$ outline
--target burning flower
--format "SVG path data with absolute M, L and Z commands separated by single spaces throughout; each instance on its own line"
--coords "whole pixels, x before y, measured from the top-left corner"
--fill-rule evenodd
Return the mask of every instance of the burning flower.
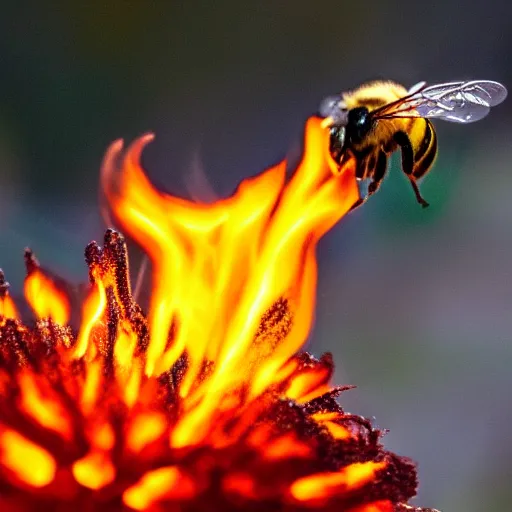
M 336 399 L 347 387 L 329 387 L 333 366 L 330 354 L 318 359 L 298 351 L 306 340 L 313 318 L 316 283 L 316 243 L 359 199 L 351 161 L 337 174 L 331 173 L 326 152 L 328 135 L 315 117 L 307 122 L 304 157 L 290 181 L 285 180 L 285 162 L 241 183 L 234 196 L 210 205 L 197 204 L 157 192 L 148 181 L 139 165 L 140 152 L 152 136 L 139 138 L 124 152 L 121 140 L 110 146 L 103 164 L 102 185 L 112 213 L 124 232 L 141 245 L 153 263 L 151 297 L 147 315 L 132 298 L 126 247 L 122 234 L 108 229 L 101 247 L 94 241 L 85 248 L 91 286 L 82 307 L 81 325 L 76 332 L 69 324 L 70 300 L 56 281 L 43 272 L 33 254 L 27 250 L 25 295 L 38 320 L 32 326 L 22 323 L 2 273 L 0 277 L 0 509 L 7 511 L 51 510 L 66 511 L 164 510 L 181 511 L 292 511 L 311 510 L 367 512 L 427 511 L 406 505 L 418 487 L 415 468 L 409 460 L 386 451 L 380 443 L 381 433 L 365 419 L 343 411 Z

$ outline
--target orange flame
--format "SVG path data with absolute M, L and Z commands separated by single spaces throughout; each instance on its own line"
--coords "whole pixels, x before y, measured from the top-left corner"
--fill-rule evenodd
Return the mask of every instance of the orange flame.
M 155 412 L 153 413 L 147 413 L 136 416 L 129 428 L 127 435 L 127 446 L 134 452 L 138 452 L 161 436 L 165 432 L 167 425 L 164 415 Z
M 5 294 L 4 296 L 0 296 L 0 317 L 8 318 L 13 319 L 18 319 L 18 312 L 16 307 L 12 299 L 9 295 Z
M 376 472 L 385 468 L 387 463 L 370 461 L 362 463 L 354 463 L 340 471 L 330 473 L 326 473 L 311 475 L 300 479 L 293 483 L 291 489 L 291 493 L 296 500 L 301 501 L 316 500 L 334 495 L 342 488 L 346 491 L 351 491 L 360 487 L 374 478 Z
M 18 319 L 18 312 L 13 300 L 10 296 L 8 290 L 10 285 L 6 282 L 4 274 L 0 268 L 0 323 L 4 319 Z
M 81 459 L 80 459 L 74 463 L 72 469 L 75 479 L 82 485 L 90 489 L 97 490 L 111 483 L 115 479 L 116 472 L 114 467 L 108 456 L 100 452 L 92 452 Z
M 304 510 L 322 507 L 350 512 L 383 512 L 415 510 L 404 504 L 414 493 L 417 476 L 409 461 L 385 451 L 379 441 L 381 433 L 367 420 L 344 412 L 335 399 L 344 388 L 330 388 L 333 360 L 328 354 L 318 360 L 305 353 L 299 354 L 313 323 L 317 273 L 315 252 L 318 241 L 359 199 L 353 158 L 338 173 L 328 156 L 329 134 L 317 117 L 307 121 L 304 155 L 293 176 L 287 180 L 285 161 L 242 183 L 232 196 L 209 205 L 195 203 L 158 192 L 147 179 L 139 163 L 142 150 L 153 136 L 141 137 L 124 152 L 122 141 L 114 142 L 105 156 L 101 182 L 114 218 L 129 236 L 139 243 L 152 261 L 151 299 L 147 316 L 132 297 L 126 245 L 121 234 L 107 229 L 103 247 L 92 241 L 85 250 L 90 282 L 78 333 L 69 324 L 69 300 L 54 280 L 44 274 L 30 251 L 26 252 L 25 296 L 39 319 L 33 328 L 22 323 L 7 292 L 9 285 L 0 273 L 0 510 L 70 509 L 149 510 L 245 510 L 245 506 L 289 510 Z
M 29 272 L 25 280 L 24 286 L 25 298 L 39 319 L 49 318 L 59 325 L 66 325 L 69 319 L 69 314 L 70 308 L 68 299 L 65 293 L 57 288 L 53 281 L 49 278 L 38 268 L 35 268 Z
M 14 431 L 9 429 L 5 429 L 0 426 L 0 462 L 18 478 L 22 481 L 34 487 L 43 487 L 52 481 L 54 477 L 57 465 L 53 457 L 46 450 Z
M 151 471 L 147 473 L 134 485 L 125 491 L 123 495 L 123 500 L 126 505 L 136 510 L 147 510 L 155 502 L 165 496 L 176 498 L 185 498 L 190 497 L 194 494 L 195 488 L 193 481 L 185 475 L 176 466 L 170 466 Z
M 75 357 L 79 358 L 84 356 L 89 345 L 89 338 L 93 329 L 95 324 L 99 321 L 104 311 L 106 304 L 106 298 L 104 284 L 99 280 L 96 285 L 92 287 L 91 291 L 85 300 L 82 309 L 82 322 L 74 352 Z
M 71 425 L 69 417 L 67 413 L 55 398 L 43 379 L 36 379 L 36 376 L 29 372 L 20 373 L 19 379 L 20 389 L 21 390 L 20 403 L 21 408 L 39 424 L 62 435 L 67 441 L 71 440 Z M 45 397 L 42 390 L 47 392 Z
M 148 135 L 138 140 L 122 155 L 122 142 L 118 141 L 111 146 L 104 160 L 102 179 L 103 188 L 116 218 L 124 230 L 143 247 L 151 259 L 153 270 L 153 282 L 149 318 L 149 343 L 145 368 L 146 375 L 157 375 L 168 370 L 185 351 L 191 363 L 179 391 L 190 411 L 174 431 L 172 442 L 177 447 L 200 441 L 218 406 L 220 398 L 228 391 L 246 383 L 252 396 L 258 395 L 275 382 L 276 372 L 304 342 L 311 327 L 315 302 L 316 270 L 315 249 L 319 238 L 339 220 L 359 198 L 353 165 L 348 165 L 341 173 L 333 174 L 325 157 L 328 135 L 315 117 L 307 123 L 305 154 L 292 179 L 285 182 L 285 163 L 280 163 L 258 176 L 244 181 L 233 196 L 210 205 L 201 205 L 160 193 L 149 182 L 139 164 L 141 150 L 153 137 Z M 269 308 L 283 297 L 287 300 L 293 316 L 288 332 L 278 346 L 272 346 L 272 340 L 255 344 L 261 319 Z M 197 379 L 204 360 L 215 361 L 215 368 L 206 385 L 197 386 Z M 170 341 L 171 326 L 176 327 Z

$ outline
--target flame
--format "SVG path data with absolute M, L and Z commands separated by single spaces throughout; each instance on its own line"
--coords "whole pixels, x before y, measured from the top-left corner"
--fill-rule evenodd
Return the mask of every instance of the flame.
M 42 487 L 50 483 L 54 478 L 57 465 L 50 453 L 44 449 L 13 430 L 2 428 L 0 425 L 0 462 L 18 478 L 25 483 L 37 488 Z
M 307 339 L 314 317 L 317 272 L 316 247 L 319 240 L 359 199 L 353 158 L 341 170 L 334 169 L 328 155 L 328 132 L 317 117 L 307 121 L 304 154 L 291 178 L 286 177 L 286 161 L 242 182 L 232 196 L 206 206 L 156 191 L 140 166 L 141 151 L 153 136 L 143 136 L 125 150 L 119 140 L 108 149 L 102 168 L 102 187 L 115 220 L 145 251 L 152 263 L 152 287 L 147 315 L 132 297 L 126 244 L 121 233 L 108 229 L 102 246 L 92 241 L 85 250 L 90 282 L 81 310 L 81 324 L 76 331 L 69 325 L 70 301 L 56 281 L 44 273 L 29 249 L 26 253 L 25 295 L 38 319 L 31 328 L 23 324 L 7 292 L 8 286 L 0 270 L 0 508 L 4 510 L 260 510 L 308 510 L 319 507 L 350 512 L 405 512 L 417 486 L 415 468 L 409 461 L 384 450 L 379 441 L 381 433 L 366 419 L 344 412 L 335 398 L 348 387 L 331 388 L 334 364 L 329 354 L 317 359 L 299 351 Z
M 354 463 L 340 471 L 329 473 L 315 474 L 300 479 L 293 483 L 290 490 L 293 497 L 299 501 L 317 500 L 338 493 L 341 487 L 345 491 L 352 491 L 362 486 L 374 478 L 376 471 L 386 468 L 386 463 L 369 461 L 371 462 Z
M 147 473 L 134 485 L 126 490 L 123 495 L 123 502 L 128 506 L 136 510 L 147 510 L 151 505 L 165 496 L 184 499 L 190 497 L 194 494 L 195 488 L 193 481 L 181 472 L 180 469 L 174 466 L 170 466 L 151 471 Z
M 167 424 L 164 414 L 153 412 L 151 413 L 147 413 L 136 416 L 129 428 L 127 435 L 127 445 L 132 451 L 138 453 L 144 448 L 152 442 L 156 440 L 166 432 Z
M 48 429 L 55 431 L 69 441 L 72 437 L 72 430 L 69 416 L 65 409 L 62 408 L 59 403 L 52 394 L 51 390 L 42 379 L 38 379 L 31 373 L 25 372 L 20 374 L 19 379 L 19 384 L 21 392 L 20 402 L 20 407 L 39 424 Z M 42 390 L 47 392 L 45 397 Z
M 13 319 L 18 319 L 18 314 L 17 309 L 12 299 L 9 295 L 0 296 L 0 317 L 8 318 Z
M 54 282 L 49 278 L 38 268 L 35 268 L 29 272 L 25 280 L 24 287 L 25 297 L 38 318 L 42 319 L 46 318 L 50 318 L 56 323 L 62 325 L 66 325 L 69 319 L 70 308 L 68 299 L 65 293 L 57 288 Z
M 101 452 L 92 452 L 78 460 L 73 464 L 72 469 L 73 474 L 77 482 L 86 487 L 93 490 L 98 490 L 112 482 L 115 478 L 116 474 L 115 468 L 107 455 Z
M 5 319 L 18 319 L 19 315 L 16 307 L 12 299 L 9 294 L 8 290 L 10 285 L 6 282 L 4 274 L 0 268 L 0 323 Z
M 139 243 L 150 256 L 153 268 L 153 290 L 149 316 L 149 342 L 145 367 L 146 376 L 157 375 L 168 370 L 186 352 L 190 364 L 179 392 L 189 412 L 174 431 L 172 442 L 176 447 L 201 442 L 223 397 L 232 389 L 247 383 L 251 395 L 259 395 L 274 382 L 275 372 L 302 346 L 311 326 L 315 302 L 316 272 L 315 248 L 319 238 L 339 220 L 359 198 L 352 165 L 334 176 L 327 164 L 323 148 L 327 147 L 327 132 L 321 129 L 319 119 L 308 120 L 304 157 L 292 179 L 285 182 L 285 163 L 280 163 L 256 177 L 244 181 L 233 196 L 210 205 L 201 205 L 163 194 L 150 184 L 139 164 L 141 150 L 152 138 L 151 134 L 139 139 L 122 156 L 122 142 L 113 143 L 106 156 L 103 167 L 103 187 L 114 214 L 124 231 Z M 293 317 L 288 333 L 274 347 L 271 340 L 255 344 L 261 319 L 271 306 L 284 297 L 289 302 Z M 215 367 L 206 385 L 197 386 L 197 379 L 205 359 L 215 361 Z M 169 343 L 171 325 L 175 331 Z M 210 313 L 214 303 L 215 315 Z
M 82 319 L 81 328 L 79 332 L 74 352 L 75 357 L 78 358 L 83 357 L 89 345 L 89 338 L 93 329 L 95 324 L 100 320 L 106 306 L 106 297 L 104 285 L 100 280 L 94 285 L 84 302 L 82 310 Z

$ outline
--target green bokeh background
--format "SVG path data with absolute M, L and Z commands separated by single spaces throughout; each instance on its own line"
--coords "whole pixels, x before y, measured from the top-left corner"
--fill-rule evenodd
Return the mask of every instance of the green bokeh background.
M 495 79 L 511 85 L 512 6 L 504 0 L 427 2 L 377 1 L 210 2 L 120 1 L 99 2 L 1 2 L 0 37 L 0 262 L 16 292 L 20 293 L 24 271 L 21 251 L 28 244 L 43 263 L 76 282 L 87 279 L 82 250 L 91 239 L 101 238 L 104 227 L 98 211 L 98 168 L 107 145 L 119 136 L 129 140 L 147 130 L 158 135 L 143 157 L 153 182 L 173 193 L 187 195 L 186 183 L 192 166 L 201 165 L 218 194 L 228 195 L 242 178 L 255 173 L 300 149 L 304 122 L 324 96 L 348 89 L 368 79 L 390 78 L 409 86 L 421 80 L 436 82 L 470 78 Z M 437 122 L 440 153 L 434 170 L 420 187 L 432 208 L 422 210 L 395 162 L 381 190 L 366 205 L 343 220 L 320 244 L 318 310 L 310 345 L 313 352 L 332 351 L 338 364 L 337 382 L 360 386 L 341 398 L 350 411 L 376 417 L 376 424 L 390 429 L 386 446 L 419 461 L 421 484 L 418 504 L 455 512 L 508 511 L 512 468 L 510 377 L 512 319 L 511 312 L 512 201 L 510 102 L 506 102 L 482 122 L 464 127 Z

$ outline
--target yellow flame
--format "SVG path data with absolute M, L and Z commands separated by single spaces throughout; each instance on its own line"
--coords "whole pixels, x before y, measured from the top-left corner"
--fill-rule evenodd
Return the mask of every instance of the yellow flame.
M 86 373 L 85 380 L 82 391 L 81 402 L 82 408 L 86 414 L 88 414 L 93 411 L 98 395 L 100 389 L 102 372 L 102 363 L 98 359 L 89 363 L 86 368 Z
M 146 252 L 152 261 L 153 283 L 148 317 L 132 299 L 124 241 L 118 233 L 108 230 L 103 249 L 93 242 L 86 251 L 92 285 L 82 307 L 82 322 L 75 343 L 71 328 L 58 329 L 50 323 L 38 322 L 37 333 L 55 332 L 59 341 L 39 374 L 23 369 L 16 374 L 21 392 L 14 397 L 31 434 L 36 423 L 72 442 L 73 463 L 60 450 L 55 434 L 38 436 L 43 446 L 0 424 L 0 464 L 8 478 L 39 488 L 54 482 L 41 496 L 51 495 L 72 476 L 78 484 L 98 494 L 71 485 L 67 491 L 75 497 L 90 496 L 105 504 L 121 494 L 124 505 L 134 510 L 161 510 L 160 501 L 184 501 L 201 496 L 210 480 L 225 491 L 251 500 L 268 499 L 261 483 L 270 478 L 261 467 L 290 468 L 288 479 L 268 491 L 282 495 L 300 508 L 323 504 L 330 496 L 343 497 L 378 479 L 387 462 L 358 462 L 331 472 L 319 472 L 300 478 L 311 464 L 311 472 L 335 465 L 320 466 L 317 439 L 310 439 L 309 427 L 333 444 L 356 434 L 343 424 L 343 412 L 308 412 L 321 403 L 300 406 L 330 391 L 331 362 L 294 355 L 305 342 L 313 321 L 317 274 L 315 251 L 318 240 L 359 200 L 353 158 L 341 169 L 334 169 L 328 154 L 328 129 L 318 118 L 308 120 L 304 155 L 293 177 L 286 179 L 286 161 L 242 182 L 232 197 L 205 206 L 161 193 L 150 184 L 139 164 L 141 151 L 153 136 L 140 138 L 123 154 L 121 141 L 113 144 L 106 155 L 102 175 L 103 187 L 117 222 Z M 24 291 L 37 316 L 65 325 L 69 315 L 69 300 L 32 260 Z M 273 420 L 274 405 L 294 408 L 303 415 L 305 427 L 279 432 Z M 391 512 L 392 503 L 384 499 L 353 508 L 346 512 Z M 0 316 L 12 318 L 18 315 L 3 283 Z M 9 393 L 11 373 L 0 371 L 0 395 Z M 212 449 L 222 457 L 218 469 L 211 467 Z M 24 364 L 26 359 L 21 342 L 13 352 Z M 20 340 L 31 344 L 30 331 L 22 326 Z M 64 408 L 73 396 L 81 410 Z M 188 447 L 202 443 L 210 446 L 192 450 Z M 229 451 L 239 441 L 241 453 Z M 47 381 L 39 383 L 39 378 L 48 369 Z M 154 469 L 161 463 L 181 464 Z M 256 464 L 250 474 L 244 463 Z M 45 448 L 55 448 L 56 460 Z M 72 431 L 83 420 L 82 430 Z M 57 473 L 57 460 L 64 464 Z
M 304 156 L 291 180 L 286 183 L 284 162 L 241 184 L 233 196 L 210 205 L 198 204 L 160 193 L 150 184 L 139 164 L 141 151 L 152 138 L 149 134 L 133 143 L 123 155 L 121 141 L 113 144 L 105 157 L 102 176 L 103 189 L 115 216 L 125 232 L 139 243 L 152 259 L 153 281 L 149 317 L 149 341 L 145 369 L 147 375 L 157 375 L 169 369 L 186 350 L 189 365 L 179 390 L 186 412 L 173 431 L 172 444 L 177 447 L 201 441 L 207 433 L 222 399 L 232 390 L 247 381 L 251 396 L 257 396 L 273 383 L 279 370 L 304 342 L 312 324 L 316 286 L 316 267 L 315 250 L 318 239 L 343 216 L 359 198 L 353 164 L 350 160 L 343 172 L 332 174 L 327 157 L 328 131 L 322 127 L 318 118 L 308 120 Z M 280 298 L 287 298 L 292 320 L 289 331 L 275 347 L 253 343 L 263 315 Z M 213 374 L 200 386 L 198 379 L 205 360 L 215 362 Z M 321 394 L 326 387 L 301 385 L 301 390 Z
M 82 321 L 80 330 L 78 334 L 77 340 L 74 353 L 74 358 L 79 358 L 84 356 L 87 350 L 91 333 L 95 325 L 99 320 L 101 318 L 106 306 L 106 297 L 104 285 L 99 279 L 92 288 L 83 305 L 82 312 Z
M 97 451 L 92 451 L 89 454 L 75 462 L 72 466 L 72 472 L 77 482 L 86 487 L 93 490 L 98 490 L 112 482 L 115 479 L 116 471 L 109 457 L 104 453 Z
M 3 317 L 9 319 L 18 319 L 19 317 L 17 309 L 11 297 L 6 293 L 2 296 L 0 296 L 0 318 Z
M 124 504 L 136 510 L 146 510 L 154 503 L 164 497 L 172 497 L 184 499 L 192 497 L 195 492 L 195 487 L 192 481 L 188 478 L 175 466 L 169 466 L 147 472 L 136 484 L 126 490 L 123 494 L 123 500 Z
M 72 429 L 68 415 L 66 411 L 56 399 L 52 396 L 45 397 L 42 392 L 43 380 L 36 381 L 35 375 L 28 372 L 22 372 L 19 377 L 19 382 L 21 393 L 21 407 L 26 413 L 37 421 L 42 426 L 60 433 L 63 437 L 69 441 L 72 435 Z
M 2 465 L 12 471 L 16 476 L 20 480 L 34 487 L 43 487 L 49 484 L 54 478 L 57 465 L 55 460 L 49 452 L 40 446 L 34 443 L 15 431 L 8 429 L 0 429 L 0 461 Z
M 131 329 L 121 327 L 118 332 L 114 349 L 114 356 L 118 365 L 125 369 L 131 368 L 133 361 L 133 356 L 137 343 L 137 334 Z
M 24 285 L 25 298 L 39 319 L 50 318 L 56 323 L 62 325 L 66 325 L 69 319 L 69 312 L 70 308 L 68 299 L 65 293 L 57 288 L 53 281 L 46 276 L 38 267 L 27 274 Z
M 346 439 L 351 437 L 349 430 L 335 421 L 343 416 L 339 413 L 335 412 L 330 412 L 328 413 L 316 413 L 310 416 L 311 418 L 315 420 L 320 424 L 326 427 L 329 431 L 332 436 L 336 439 Z
M 132 422 L 127 433 L 127 445 L 132 451 L 137 453 L 149 444 L 162 436 L 165 431 L 167 426 L 167 422 L 163 414 L 154 412 L 156 413 L 148 413 L 137 415 Z
M 315 500 L 324 497 L 330 496 L 338 492 L 342 489 L 346 491 L 351 491 L 362 486 L 374 478 L 376 472 L 386 467 L 386 462 L 378 462 L 371 461 L 360 463 L 354 463 L 337 472 L 316 474 L 301 478 L 295 481 L 292 485 L 290 490 L 292 495 L 296 500 L 301 501 Z

